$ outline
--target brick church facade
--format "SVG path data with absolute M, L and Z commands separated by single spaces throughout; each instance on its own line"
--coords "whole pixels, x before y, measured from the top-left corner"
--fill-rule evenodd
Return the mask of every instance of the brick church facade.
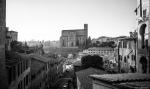
M 62 30 L 62 33 L 60 39 L 60 43 L 61 47 L 65 47 L 69 48 L 70 47 L 74 47 L 85 46 L 86 45 L 86 41 L 88 36 L 88 24 L 84 24 L 84 29 L 80 29 L 66 30 Z

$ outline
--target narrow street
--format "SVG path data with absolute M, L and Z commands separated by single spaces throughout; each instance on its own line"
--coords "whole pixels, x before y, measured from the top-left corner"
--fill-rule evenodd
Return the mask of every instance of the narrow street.
M 67 71 L 69 72 L 65 72 L 62 77 L 61 79 L 60 77 L 60 79 L 56 81 L 55 86 L 54 88 L 57 89 L 74 89 L 73 86 L 73 71 Z

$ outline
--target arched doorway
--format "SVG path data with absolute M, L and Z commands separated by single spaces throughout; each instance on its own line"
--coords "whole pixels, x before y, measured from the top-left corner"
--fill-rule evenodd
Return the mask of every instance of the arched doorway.
M 141 65 L 142 69 L 142 73 L 146 73 L 147 71 L 147 61 L 146 57 L 143 56 L 141 57 L 139 62 L 140 62 L 142 66 Z

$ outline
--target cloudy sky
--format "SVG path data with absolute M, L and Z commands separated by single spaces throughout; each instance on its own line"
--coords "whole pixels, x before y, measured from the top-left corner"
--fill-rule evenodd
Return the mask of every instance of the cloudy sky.
M 37 40 L 59 40 L 59 39 L 61 35 L 61 30 L 65 29 L 78 29 L 83 28 L 84 23 L 87 23 L 89 26 L 89 34 L 92 38 L 96 38 L 100 36 L 111 36 L 113 37 L 123 35 L 129 35 L 129 31 L 134 31 L 136 24 L 136 17 L 134 11 L 136 7 L 136 0 L 7 0 L 7 13 L 6 11 L 7 17 L 6 16 L 7 22 L 7 26 L 11 29 L 9 30 L 14 30 L 19 32 L 18 38 L 20 41 Z

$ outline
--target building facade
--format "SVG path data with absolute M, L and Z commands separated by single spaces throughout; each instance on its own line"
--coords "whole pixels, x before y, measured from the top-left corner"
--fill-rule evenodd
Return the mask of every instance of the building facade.
M 96 55 L 105 56 L 108 55 L 106 56 L 110 55 L 114 55 L 114 48 L 109 48 L 97 47 L 93 47 L 91 48 L 90 48 L 83 50 L 83 53 L 86 53 L 90 55 Z
M 107 74 L 107 72 L 105 71 L 90 67 L 86 69 L 85 69 L 75 72 L 76 79 L 76 83 L 77 89 L 93 89 L 92 86 L 92 81 L 89 76 L 93 74 L 99 74 L 99 75 L 103 74 Z
M 18 39 L 18 32 L 14 31 L 9 31 L 8 27 L 7 29 L 6 34 L 6 50 L 11 50 L 11 42 L 13 41 L 17 41 Z
M 60 41 L 61 47 L 77 47 L 86 45 L 86 41 L 88 36 L 88 24 L 84 24 L 84 29 L 80 29 L 70 30 L 62 30 L 62 35 L 61 33 Z
M 49 64 L 49 59 L 46 58 L 42 56 L 35 54 L 30 54 L 31 60 L 31 85 L 29 89 L 48 89 L 48 78 Z
M 150 0 L 137 0 L 137 7 L 135 11 L 136 12 L 137 20 L 137 29 L 138 35 L 137 50 L 137 55 L 136 59 L 137 58 L 136 62 L 137 66 L 136 65 L 137 71 L 138 72 L 142 73 L 146 73 L 150 72 L 150 64 L 149 66 L 150 62 L 149 64 L 150 60 L 149 62 L 150 58 L 150 10 L 149 12 L 150 8 Z
M 2 26 L 6 27 L 6 0 L 0 0 L 0 26 Z
M 17 53 L 7 52 L 6 62 L 7 74 L 8 79 L 9 89 L 29 89 L 31 81 L 30 72 L 31 63 L 30 58 L 28 55 L 24 54 Z
M 119 55 L 118 53 L 119 57 L 120 63 L 121 67 L 120 65 L 122 72 L 135 72 L 136 70 L 136 38 L 123 38 L 125 39 L 120 39 L 119 46 Z
M 5 36 L 6 32 L 6 0 L 0 0 L 0 85 L 1 89 L 8 89 L 8 82 L 6 73 L 6 69 L 5 60 L 6 62 L 5 57 L 5 46 L 6 34 Z

